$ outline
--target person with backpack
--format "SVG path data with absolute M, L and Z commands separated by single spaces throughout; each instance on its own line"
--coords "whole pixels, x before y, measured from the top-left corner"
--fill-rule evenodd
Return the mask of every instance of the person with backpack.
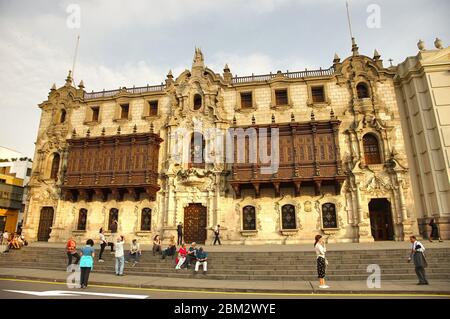
M 66 245 L 66 251 L 68 259 L 68 265 L 69 267 L 72 263 L 72 258 L 75 257 L 75 264 L 78 264 L 81 258 L 77 252 L 76 243 L 76 242 L 73 237 L 70 237 Z

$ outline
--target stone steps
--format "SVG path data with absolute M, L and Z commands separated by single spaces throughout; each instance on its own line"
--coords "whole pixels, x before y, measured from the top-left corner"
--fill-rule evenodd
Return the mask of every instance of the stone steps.
M 151 252 L 144 251 L 139 264 L 131 268 L 131 263 L 125 265 L 125 273 L 132 275 L 183 278 L 201 278 L 231 280 L 285 280 L 289 281 L 308 280 L 317 280 L 315 257 L 315 252 L 254 252 L 250 253 L 240 252 L 209 252 L 208 275 L 193 274 L 193 270 L 174 270 L 174 260 L 170 257 L 162 261 L 160 256 L 152 256 Z M 413 265 L 407 263 L 408 251 L 396 249 L 394 250 L 375 250 L 333 251 L 327 254 L 330 265 L 327 270 L 327 279 L 332 280 L 366 280 L 369 275 L 366 270 L 369 264 L 378 264 L 381 268 L 381 274 L 382 280 L 414 280 L 416 277 Z M 66 270 L 67 258 L 64 248 L 26 247 L 20 250 L 14 250 L 0 257 L 0 267 L 9 268 L 13 267 L 35 269 Z M 427 249 L 428 264 L 427 273 L 430 279 L 450 279 L 450 249 L 443 248 Z M 94 267 L 94 272 L 103 273 L 114 273 L 114 257 L 108 249 L 103 256 L 105 263 L 97 263 L 98 250 Z

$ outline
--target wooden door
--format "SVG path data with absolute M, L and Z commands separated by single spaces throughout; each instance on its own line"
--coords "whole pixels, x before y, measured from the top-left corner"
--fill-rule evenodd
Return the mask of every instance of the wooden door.
M 189 206 L 185 208 L 184 213 L 184 241 L 187 243 L 195 242 L 201 244 L 205 244 L 206 239 L 207 235 L 206 231 L 207 219 L 207 208 L 200 204 L 189 204 Z
M 389 201 L 386 199 L 372 199 L 369 204 L 370 219 L 371 225 L 372 235 L 376 241 L 383 240 L 393 240 L 393 226 L 391 208 Z
M 51 229 L 53 222 L 54 211 L 53 207 L 43 207 L 41 210 L 39 225 L 38 232 L 38 241 L 47 241 L 50 237 Z

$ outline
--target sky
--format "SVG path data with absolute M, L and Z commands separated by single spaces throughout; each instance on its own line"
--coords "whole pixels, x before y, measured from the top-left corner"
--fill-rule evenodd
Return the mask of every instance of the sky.
M 76 83 L 83 79 L 87 91 L 161 84 L 170 68 L 176 78 L 183 70 L 191 67 L 195 47 L 201 47 L 207 66 L 220 74 L 227 62 L 232 73 L 239 76 L 289 70 L 293 71 L 330 67 L 335 53 L 343 59 L 350 55 L 351 44 L 347 19 L 345 0 L 146 0 L 121 1 L 117 0 L 65 1 L 43 0 L 0 0 L 0 146 L 11 148 L 32 158 L 40 117 L 39 103 L 45 101 L 53 83 L 61 87 L 73 62 L 77 35 L 80 39 L 74 76 Z M 433 49 L 434 38 L 439 37 L 447 48 L 450 38 L 449 0 L 349 0 L 353 34 L 358 44 L 360 53 L 372 57 L 374 48 L 378 50 L 387 67 L 389 58 L 396 64 L 417 53 L 417 43 L 420 38 L 425 41 L 426 48 Z

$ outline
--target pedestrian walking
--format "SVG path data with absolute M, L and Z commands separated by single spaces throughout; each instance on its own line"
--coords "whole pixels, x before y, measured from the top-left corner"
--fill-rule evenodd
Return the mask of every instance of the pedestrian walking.
M 215 227 L 214 231 L 215 239 L 213 244 L 216 245 L 217 240 L 220 246 L 221 245 L 220 238 L 220 226 L 219 224 Z
M 93 247 L 94 243 L 92 239 L 88 239 L 86 243 L 86 246 L 81 249 L 80 270 L 80 282 L 81 288 L 85 289 L 86 288 L 88 287 L 88 282 L 90 273 L 93 268 L 95 253 L 95 251 Z
M 181 245 L 183 242 L 183 227 L 181 222 L 180 222 L 177 227 L 177 233 L 178 237 L 177 241 L 177 245 Z
M 325 289 L 330 287 L 325 283 L 326 268 L 328 263 L 328 262 L 325 255 L 326 251 L 325 243 L 323 238 L 320 234 L 315 236 L 315 241 L 314 245 L 316 253 L 317 265 L 317 269 L 319 281 L 319 288 Z
M 116 243 L 115 256 L 115 272 L 117 276 L 123 276 L 124 266 L 124 245 L 125 241 L 123 236 L 119 236 L 117 239 Z
M 76 242 L 72 236 L 68 241 L 66 245 L 66 251 L 68 259 L 68 265 L 69 267 L 72 263 L 72 258 L 75 257 L 75 264 L 78 264 L 81 258 L 77 252 L 76 246 Z
M 431 231 L 429 239 L 430 242 L 433 242 L 433 240 L 439 240 L 439 242 L 442 242 L 441 238 L 440 238 L 438 226 L 436 223 L 434 218 L 432 218 L 429 223 L 430 228 L 431 226 Z
M 111 254 L 114 253 L 114 243 L 112 242 L 108 242 L 104 234 L 104 232 L 103 228 L 100 228 L 99 233 L 100 245 L 99 262 L 104 262 L 104 260 L 102 258 L 103 253 L 106 247 L 109 246 L 111 247 Z
M 418 242 L 415 236 L 410 236 L 410 242 L 412 243 L 412 247 L 410 257 L 408 258 L 408 262 L 413 261 L 415 267 L 415 271 L 419 281 L 418 285 L 428 285 L 429 283 L 426 277 L 425 269 L 428 265 L 425 256 L 424 251 L 425 253 L 425 248 L 422 243 Z

